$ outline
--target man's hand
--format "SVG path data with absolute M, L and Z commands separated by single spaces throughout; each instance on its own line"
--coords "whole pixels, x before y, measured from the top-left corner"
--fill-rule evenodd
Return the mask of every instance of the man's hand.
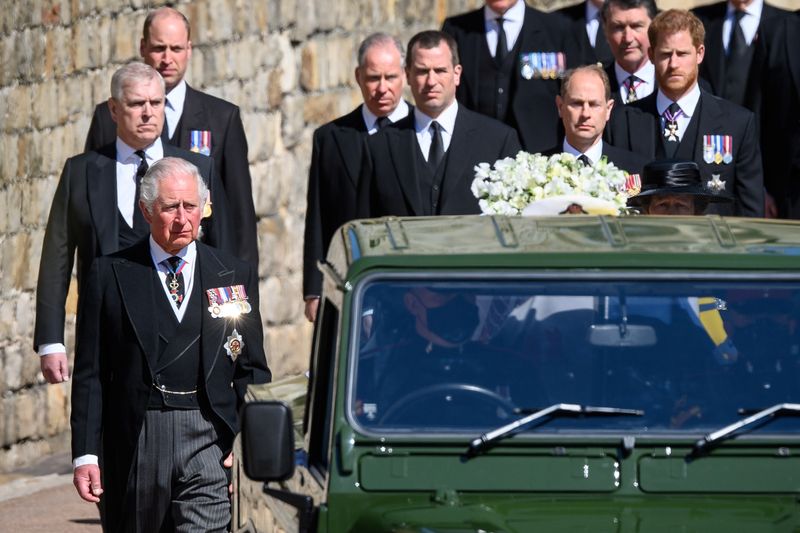
M 100 470 L 98 465 L 83 465 L 74 469 L 73 478 L 73 482 L 80 497 L 88 502 L 94 503 L 98 503 L 103 492 L 100 474 Z
M 778 218 L 778 210 L 777 205 L 773 197 L 765 190 L 764 196 L 765 200 L 765 218 Z
M 66 353 L 62 352 L 57 352 L 41 356 L 40 361 L 41 370 L 47 382 L 53 384 L 69 381 L 69 374 L 68 363 Z
M 223 467 L 228 468 L 232 468 L 234 460 L 233 459 L 233 452 L 231 451 L 228 456 L 224 459 L 223 463 Z M 231 482 L 228 487 L 229 496 L 233 494 L 233 485 Z
M 315 322 L 317 315 L 319 304 L 320 299 L 317 297 L 311 297 L 305 300 L 305 315 L 309 322 Z

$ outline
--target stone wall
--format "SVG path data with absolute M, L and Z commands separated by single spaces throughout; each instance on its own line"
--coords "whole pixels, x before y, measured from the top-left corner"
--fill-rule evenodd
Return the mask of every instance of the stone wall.
M 306 180 L 312 132 L 316 127 L 351 110 L 360 100 L 352 79 L 357 44 L 366 34 L 379 30 L 395 33 L 405 40 L 419 30 L 439 26 L 444 17 L 481 4 L 477 0 L 184 0 L 175 3 L 192 21 L 194 50 L 187 78 L 193 86 L 239 104 L 247 134 L 261 252 L 260 292 L 269 361 L 277 377 L 304 370 L 310 346 L 311 329 L 302 316 L 301 285 L 302 238 Z M 40 455 L 66 449 L 68 438 L 69 384 L 50 386 L 44 384 L 32 343 L 36 280 L 43 234 L 51 201 L 65 158 L 81 152 L 94 104 L 108 98 L 110 76 L 119 65 L 138 58 L 138 43 L 145 12 L 166 2 L 142 0 L 6 0 L 0 12 L 0 295 L 0 472 L 27 463 Z M 68 350 L 73 346 L 75 290 L 74 282 L 68 304 L 70 315 L 66 328 Z M 549 9 L 572 2 L 568 0 L 540 0 L 537 5 Z M 691 0 L 661 1 L 661 5 L 687 6 Z

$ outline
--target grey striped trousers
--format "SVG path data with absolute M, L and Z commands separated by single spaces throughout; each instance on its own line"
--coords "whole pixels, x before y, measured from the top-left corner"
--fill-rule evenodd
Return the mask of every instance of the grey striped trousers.
M 223 458 L 214 426 L 200 410 L 147 410 L 139 438 L 135 464 L 131 471 L 135 503 L 135 514 L 124 529 L 138 533 L 173 532 L 225 532 L 231 518 L 231 510 L 228 492 L 228 476 L 222 465 Z

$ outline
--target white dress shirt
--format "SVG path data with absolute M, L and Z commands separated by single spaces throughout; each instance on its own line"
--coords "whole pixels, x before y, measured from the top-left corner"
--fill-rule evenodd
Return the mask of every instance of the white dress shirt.
M 700 98 L 701 92 L 696 81 L 693 88 L 686 94 L 677 101 L 682 113 L 677 119 L 679 140 L 683 139 L 684 134 L 693 115 Z M 663 117 L 665 111 L 673 101 L 668 98 L 659 90 L 657 94 L 656 104 L 658 113 L 662 116 L 661 120 L 662 132 L 665 124 Z
M 377 122 L 379 118 L 378 116 L 371 112 L 367 106 L 362 104 L 361 109 L 365 126 L 369 135 L 372 135 L 379 130 Z M 409 111 L 409 106 L 405 100 L 401 99 L 400 101 L 393 111 L 388 116 L 389 120 L 394 123 L 406 117 Z
M 595 164 L 601 159 L 602 155 L 603 142 L 601 136 L 597 140 L 586 152 L 582 152 L 570 144 L 565 138 L 562 145 L 562 151 L 573 155 L 577 158 L 581 155 L 585 155 L 590 160 L 592 164 Z
M 525 9 L 525 2 L 522 0 L 518 0 L 515 4 L 507 10 L 505 14 L 499 14 L 492 10 L 488 6 L 484 6 L 485 29 L 487 44 L 492 57 L 496 56 L 496 51 L 498 39 L 498 33 L 499 26 L 496 19 L 502 16 L 504 20 L 503 26 L 506 34 L 506 41 L 509 51 L 513 49 L 521 31 L 524 19 Z
M 751 45 L 757 33 L 763 8 L 763 0 L 754 0 L 751 4 L 744 8 L 745 15 L 741 19 L 740 23 L 747 45 Z M 727 8 L 725 21 L 723 22 L 722 35 L 724 49 L 727 53 L 730 42 L 731 32 L 731 27 L 734 22 L 734 10 L 729 1 Z
M 140 163 L 140 158 L 134 153 L 135 149 L 129 146 L 117 136 L 116 143 L 116 182 L 118 210 L 128 225 L 133 228 L 133 223 L 136 183 L 136 173 Z M 148 167 L 164 157 L 162 144 L 160 138 L 157 138 L 154 143 L 144 149 Z
M 432 136 L 430 125 L 434 119 L 425 114 L 416 106 L 414 110 L 415 127 L 416 135 L 421 151 L 424 154 L 426 162 L 428 159 Z M 435 120 L 440 124 L 444 151 L 445 153 L 448 149 L 452 138 L 458 109 L 458 103 L 454 100 L 452 104 L 443 111 Z
M 590 1 L 585 1 L 585 8 L 586 32 L 590 43 L 593 48 L 596 46 L 597 35 L 600 24 L 600 10 Z
M 181 80 L 173 89 L 166 94 L 165 109 L 165 118 L 168 129 L 168 135 L 171 140 L 182 115 L 187 90 L 185 80 Z
M 654 92 L 656 87 L 655 80 L 655 69 L 653 64 L 648 60 L 640 69 L 633 73 L 637 80 L 634 84 L 637 97 L 639 100 L 648 96 Z M 626 84 L 626 80 L 632 74 L 623 69 L 615 60 L 614 67 L 619 85 L 618 90 L 621 96 L 623 102 L 627 102 L 628 90 Z

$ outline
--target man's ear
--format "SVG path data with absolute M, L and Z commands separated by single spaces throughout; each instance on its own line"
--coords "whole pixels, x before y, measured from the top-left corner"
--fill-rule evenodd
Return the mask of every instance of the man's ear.
M 119 123 L 118 122 L 117 114 L 119 110 L 118 107 L 119 105 L 114 98 L 109 98 L 107 103 L 112 119 L 115 123 Z
M 697 49 L 697 58 L 698 56 L 697 63 L 698 65 L 701 64 L 704 58 L 705 48 L 703 44 L 701 44 Z
M 148 224 L 148 225 L 151 224 L 152 217 L 150 213 L 148 211 L 145 206 L 145 203 L 141 200 L 138 201 L 138 206 L 142 213 L 145 220 Z
M 560 95 L 556 95 L 555 98 L 555 103 L 557 108 L 558 114 L 560 118 L 563 118 L 562 111 L 563 100 L 562 99 Z

